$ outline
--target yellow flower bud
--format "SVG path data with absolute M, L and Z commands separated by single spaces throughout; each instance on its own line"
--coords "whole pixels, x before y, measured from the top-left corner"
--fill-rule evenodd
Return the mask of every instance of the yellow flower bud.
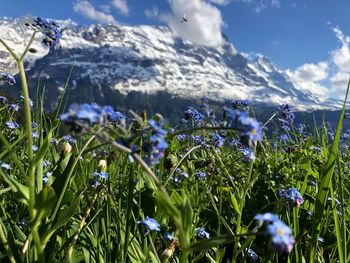
M 103 159 L 101 159 L 98 164 L 98 167 L 102 170 L 100 171 L 106 172 L 107 168 L 107 161 Z

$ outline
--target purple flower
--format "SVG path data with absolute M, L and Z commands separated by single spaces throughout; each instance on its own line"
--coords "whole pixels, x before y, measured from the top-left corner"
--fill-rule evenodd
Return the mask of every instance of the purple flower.
M 18 123 L 14 122 L 8 121 L 5 123 L 8 129 L 11 130 L 18 129 L 20 127 Z
M 147 216 L 144 220 L 138 221 L 137 222 L 138 224 L 142 224 L 143 225 L 150 231 L 154 231 L 154 230 L 159 232 L 160 230 L 160 224 L 154 219 Z
M 167 131 L 162 128 L 165 122 L 164 120 L 159 122 L 157 122 L 154 120 L 149 120 L 148 122 L 152 129 L 151 134 L 149 138 L 149 142 L 144 143 L 143 148 L 144 152 L 145 150 L 146 156 L 145 160 L 148 164 L 155 163 L 159 163 L 159 159 L 163 157 L 164 156 L 164 152 L 168 147 L 168 145 L 166 141 L 165 142 L 165 137 L 167 133 Z
M 304 200 L 299 191 L 295 188 L 290 188 L 286 190 L 281 189 L 278 191 L 281 198 L 282 198 L 289 202 L 295 207 L 297 207 L 303 204 L 304 202 Z
M 210 238 L 210 234 L 208 232 L 207 233 L 203 227 L 197 227 L 196 229 L 195 227 L 195 232 L 196 236 L 200 238 L 204 238 L 208 239 Z
M 0 82 L 10 85 L 14 85 L 16 84 L 16 80 L 15 80 L 14 76 L 13 76 L 10 74 L 6 73 L 2 73 L 1 75 L 0 73 Z

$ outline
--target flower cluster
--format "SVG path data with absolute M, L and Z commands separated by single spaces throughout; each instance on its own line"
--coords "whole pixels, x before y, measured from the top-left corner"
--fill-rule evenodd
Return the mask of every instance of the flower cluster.
M 249 100 L 235 100 L 232 102 L 232 106 L 234 109 L 243 110 L 247 110 L 250 105 L 251 104 Z
M 60 26 L 54 21 L 52 20 L 39 17 L 36 17 L 33 22 L 33 23 L 29 24 L 27 23 L 26 25 L 31 27 L 35 30 L 43 33 L 45 37 L 44 36 L 43 43 L 49 47 L 53 46 L 58 43 L 58 42 L 62 35 Z
M 257 221 L 257 227 L 263 227 L 266 234 L 270 236 L 273 248 L 279 253 L 289 253 L 292 251 L 295 241 L 294 237 L 293 237 L 291 228 L 279 219 L 279 217 L 271 213 L 267 213 L 261 214 L 256 215 L 254 219 Z
M 159 232 L 160 230 L 160 224 L 154 219 L 147 216 L 144 220 L 137 221 L 137 224 L 140 224 L 145 226 L 148 230 L 149 231 L 154 231 L 154 230 Z
M 195 233 L 198 238 L 204 238 L 208 239 L 210 238 L 210 234 L 208 232 L 207 233 L 203 227 L 198 227 L 196 228 L 195 229 Z
M 82 125 L 87 125 L 91 127 L 95 124 L 106 124 L 106 122 L 110 122 L 118 124 L 123 120 L 125 120 L 125 116 L 122 113 L 114 111 L 111 106 L 100 106 L 94 103 L 90 104 L 85 103 L 80 105 L 76 104 L 72 104 L 69 108 L 68 112 L 61 115 L 60 118 L 62 122 L 69 124 L 81 126 Z
M 90 186 L 93 188 L 95 188 L 99 186 L 106 180 L 109 178 L 109 174 L 106 172 L 93 172 L 92 174 L 94 178 L 94 179 L 90 181 Z
M 262 139 L 262 130 L 259 123 L 255 118 L 249 117 L 248 113 L 244 111 L 234 110 L 226 108 L 225 110 L 227 115 L 228 121 L 227 125 L 237 129 L 241 131 L 241 141 L 250 146 L 254 145 L 257 141 L 261 141 Z
M 16 122 L 8 121 L 5 123 L 8 129 L 9 130 L 11 131 L 15 129 L 17 129 L 21 126 Z
M 191 120 L 197 125 L 201 125 L 204 118 L 204 115 L 192 107 L 188 107 L 184 113 L 185 115 L 184 119 L 187 121 L 187 120 Z
M 304 200 L 299 191 L 295 188 L 290 188 L 286 190 L 280 189 L 278 190 L 279 196 L 290 203 L 295 207 L 297 207 L 303 204 L 304 202 Z
M 292 111 L 292 110 L 288 104 L 281 104 L 283 105 L 279 105 L 278 110 L 278 111 L 284 119 L 285 119 L 291 123 L 294 121 L 295 116 L 293 112 Z
M 145 150 L 146 156 L 145 160 L 148 164 L 155 163 L 159 163 L 159 159 L 163 157 L 164 155 L 164 151 L 168 148 L 168 144 L 166 143 L 165 138 L 167 131 L 162 128 L 164 124 L 164 120 L 159 122 L 152 120 L 147 121 L 152 129 L 151 135 L 149 138 L 149 142 L 144 143 L 143 148 L 144 152 Z
M 14 76 L 13 76 L 10 74 L 6 73 L 2 73 L 1 75 L 0 73 L 0 83 L 2 83 L 10 85 L 14 85 L 16 84 L 16 80 L 15 80 Z M 7 100 L 4 96 L 3 98 L 5 98 L 7 102 Z
M 214 147 L 222 147 L 224 145 L 224 141 L 225 141 L 223 137 L 222 137 L 218 134 L 214 133 L 216 134 L 213 134 L 211 135 L 212 139 L 212 143 Z

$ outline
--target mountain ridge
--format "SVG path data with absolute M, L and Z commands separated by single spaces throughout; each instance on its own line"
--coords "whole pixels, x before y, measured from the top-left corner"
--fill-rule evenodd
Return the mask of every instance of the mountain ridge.
M 111 97 L 114 91 L 116 96 L 125 96 L 131 92 L 137 92 L 148 96 L 161 92 L 169 93 L 169 95 L 186 99 L 194 99 L 206 96 L 215 101 L 221 102 L 231 99 L 249 99 L 259 104 L 274 105 L 287 103 L 299 110 L 337 109 L 341 104 L 335 100 L 324 100 L 316 95 L 296 88 L 286 73 L 265 56 L 261 54 L 243 54 L 238 52 L 232 43 L 227 40 L 221 48 L 211 48 L 195 45 L 179 38 L 166 26 L 151 26 L 145 25 L 135 26 L 99 25 L 81 26 L 69 20 L 59 22 L 63 29 L 63 36 L 59 44 L 50 50 L 37 40 L 33 46 L 38 52 L 29 55 L 27 62 L 28 76 L 31 82 L 40 79 L 43 84 L 47 86 L 52 94 L 48 98 L 50 102 L 60 94 L 70 70 L 74 64 L 73 73 L 69 87 L 71 99 L 80 101 L 81 97 L 91 101 L 97 100 L 103 103 L 102 95 L 108 93 Z M 16 50 L 24 49 L 23 43 L 30 38 L 31 32 L 23 25 L 32 18 L 29 16 L 16 19 L 0 18 L 0 35 Z M 10 61 L 8 54 L 0 46 L 0 66 L 8 71 L 16 73 L 14 66 Z

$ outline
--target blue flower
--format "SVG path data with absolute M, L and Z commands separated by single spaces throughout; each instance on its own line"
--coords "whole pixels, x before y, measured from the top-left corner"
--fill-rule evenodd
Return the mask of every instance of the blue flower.
M 280 189 L 279 188 L 279 192 L 278 190 L 280 197 L 281 197 L 292 204 L 295 207 L 297 207 L 303 204 L 304 202 L 304 200 L 299 191 L 295 188 L 290 188 L 286 190 Z
M 329 205 L 333 204 L 332 203 L 332 198 L 331 197 L 327 197 L 327 199 L 326 203 Z M 336 198 L 334 198 L 335 207 L 336 206 L 337 206 L 341 204 L 341 202 Z
M 250 104 L 251 104 L 249 100 L 236 100 L 232 102 L 232 106 L 234 109 L 243 110 L 247 110 L 249 108 Z
M 283 105 L 279 105 L 278 110 L 279 112 L 282 116 L 284 118 L 291 123 L 294 121 L 295 116 L 293 112 L 292 111 L 292 110 L 288 104 L 281 104 Z
M 34 104 L 32 100 L 29 98 L 30 109 L 31 108 L 32 108 Z M 21 95 L 20 98 L 19 102 L 22 103 L 24 103 L 24 96 Z
M 32 149 L 34 153 L 35 152 L 38 150 L 38 146 L 34 145 L 32 145 Z
M 32 132 L 32 137 L 36 139 L 39 138 L 39 134 L 35 131 Z
M 16 80 L 15 80 L 14 76 L 13 76 L 10 74 L 6 73 L 2 73 L 1 75 L 0 73 L 0 82 L 2 82 L 9 85 L 14 85 L 16 84 Z
M 18 128 L 20 127 L 18 123 L 9 121 L 8 121 L 5 123 L 7 127 L 9 130 L 13 130 Z
M 52 172 L 46 172 L 48 173 L 44 174 L 43 178 L 43 182 L 46 183 L 48 182 L 49 177 L 53 176 L 52 175 Z
M 253 262 L 258 262 L 260 258 L 256 253 L 255 251 L 250 248 L 247 250 L 247 255 L 249 259 Z
M 271 224 L 267 226 L 267 232 L 272 238 L 272 245 L 275 250 L 280 253 L 289 253 L 292 251 L 295 241 L 294 237 L 293 237 L 291 228 L 279 220 L 280 221 L 275 221 Z
M 242 148 L 244 149 L 239 149 L 239 150 L 243 155 L 243 161 L 246 162 L 255 161 L 256 157 L 255 158 L 254 151 L 250 148 Z
M 36 17 L 33 22 L 33 23 L 29 24 L 25 24 L 32 27 L 33 29 L 43 33 L 45 37 L 42 42 L 49 47 L 53 46 L 58 43 L 58 42 L 62 35 L 61 36 L 61 31 L 60 27 L 57 23 L 52 20 L 39 17 Z
M 109 178 L 109 174 L 106 172 L 93 172 L 92 174 L 95 178 L 96 176 L 99 180 L 103 179 L 101 180 L 107 180 Z
M 4 104 L 8 104 L 8 101 L 6 97 L 2 96 L 0 96 L 0 103 Z
M 8 106 L 8 110 L 12 112 L 13 111 L 14 112 L 18 112 L 20 110 L 20 106 L 16 104 L 9 104 Z
M 124 118 L 121 113 L 115 112 L 113 111 L 112 107 L 108 106 L 100 106 L 95 103 L 89 104 L 85 103 L 80 105 L 76 104 L 72 104 L 69 108 L 67 113 L 62 114 L 60 117 L 61 121 L 70 124 L 78 124 L 78 126 L 82 124 L 91 126 L 91 127 L 95 124 L 104 124 L 108 121 L 117 122 L 115 123 L 121 122 Z
M 197 227 L 196 229 L 195 227 L 195 232 L 196 236 L 200 238 L 204 238 L 208 239 L 210 238 L 210 234 L 208 232 L 207 233 L 203 227 Z
M 47 160 L 44 159 L 43 162 L 43 167 L 46 168 L 51 165 L 51 162 Z
M 165 232 L 163 236 L 164 236 L 164 239 L 169 241 L 174 240 L 174 237 L 172 233 L 166 232 Z
M 147 216 L 144 220 L 138 221 L 137 222 L 138 224 L 142 224 L 143 225 L 150 231 L 154 231 L 154 230 L 159 232 L 160 230 L 160 224 L 154 219 Z
M 192 107 L 188 107 L 184 113 L 185 115 L 185 120 L 191 120 L 195 123 L 194 124 L 198 125 L 202 124 L 203 118 L 204 120 L 204 115 Z
M 71 135 L 66 135 L 62 137 L 64 141 L 65 141 L 72 144 L 73 143 L 76 141 Z
M 266 213 L 264 214 L 258 214 L 253 218 L 257 221 L 257 225 L 260 226 L 264 225 L 265 224 L 269 224 L 274 222 L 280 220 L 278 216 L 272 213 Z
M 224 145 L 224 143 L 225 139 L 218 134 L 213 134 L 211 135 L 212 137 L 212 143 L 214 147 L 220 147 Z
M 207 174 L 201 171 L 197 172 L 194 174 L 194 176 L 197 180 L 200 179 L 205 179 L 207 176 Z
M 4 162 L 0 162 L 0 167 L 6 169 L 7 170 L 11 170 L 12 168 L 8 163 Z

